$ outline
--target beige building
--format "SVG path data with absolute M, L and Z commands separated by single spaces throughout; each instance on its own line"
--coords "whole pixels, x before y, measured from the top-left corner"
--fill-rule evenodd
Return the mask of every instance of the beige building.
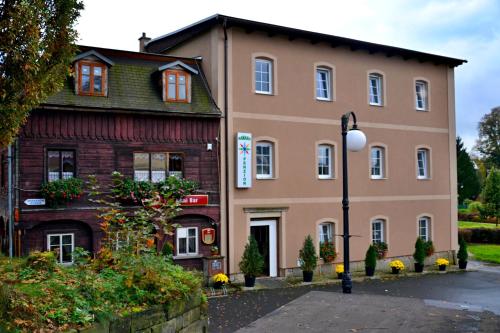
M 339 253 L 336 262 L 342 262 L 342 217 L 341 116 L 348 111 L 356 112 L 359 127 L 367 135 L 367 145 L 362 151 L 349 154 L 350 224 L 352 261 L 362 261 L 371 242 L 385 242 L 388 246 L 387 258 L 411 256 L 417 236 L 433 241 L 437 253 L 451 257 L 457 248 L 454 68 L 466 61 L 441 56 L 219 15 L 215 15 L 185 28 L 152 40 L 142 40 L 146 51 L 186 57 L 199 57 L 215 100 L 225 115 L 221 136 L 222 210 L 221 249 L 227 260 L 227 271 L 232 274 L 240 272 L 238 266 L 248 235 L 254 233 L 266 258 L 266 275 L 283 277 L 297 267 L 298 252 L 306 235 L 310 234 L 318 244 L 325 239 L 333 241 Z M 250 159 L 242 162 L 238 157 L 247 142 L 237 142 L 238 133 L 251 139 Z

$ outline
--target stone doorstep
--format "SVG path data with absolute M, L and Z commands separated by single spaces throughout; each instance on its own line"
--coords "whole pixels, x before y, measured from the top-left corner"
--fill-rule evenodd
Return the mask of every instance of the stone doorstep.
M 426 275 L 456 273 L 461 273 L 469 271 L 476 271 L 476 269 L 470 269 L 462 270 L 458 269 L 458 266 L 449 266 L 447 270 L 443 272 L 436 269 L 425 270 L 421 273 L 411 272 L 403 272 L 399 274 L 393 274 L 389 272 L 377 271 L 373 277 L 369 277 L 364 275 L 356 275 L 357 271 L 353 277 L 352 275 L 352 281 L 361 282 L 372 280 L 390 280 L 411 277 L 417 277 Z M 324 280 L 308 282 L 299 282 L 295 284 L 286 282 L 288 283 L 281 288 L 293 288 L 308 285 L 316 285 L 341 284 L 342 280 L 330 278 L 325 278 Z M 247 292 L 248 291 L 256 291 L 268 289 L 275 289 L 273 288 L 267 288 L 261 284 L 262 285 L 257 285 L 259 280 L 256 281 L 256 286 L 248 288 L 238 284 L 232 286 L 236 288 L 228 288 L 228 294 L 230 294 L 239 291 Z M 208 296 L 208 298 L 221 297 L 227 296 L 228 295 L 220 295 Z M 279 277 L 274 279 L 284 280 L 284 277 Z M 269 280 L 274 278 L 265 278 Z

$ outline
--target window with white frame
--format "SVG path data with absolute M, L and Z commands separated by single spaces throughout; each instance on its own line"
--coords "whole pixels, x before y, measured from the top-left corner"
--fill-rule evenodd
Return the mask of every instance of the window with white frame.
M 420 217 L 418 223 L 419 223 L 418 230 L 419 234 L 418 235 L 421 239 L 425 241 L 429 241 L 431 239 L 430 236 L 430 218 L 428 217 Z
M 326 242 L 333 243 L 333 238 L 334 224 L 330 222 L 326 222 L 328 223 L 323 223 L 319 224 L 319 240 L 320 244 Z
M 259 93 L 268 94 L 272 94 L 272 63 L 270 60 L 262 59 L 255 59 L 255 92 Z
M 47 234 L 47 247 L 48 251 L 52 251 L 56 253 L 57 261 L 62 264 L 70 264 L 73 262 L 74 240 L 74 233 L 68 233 L 64 234 Z
M 375 105 L 380 106 L 384 103 L 382 98 L 383 94 L 382 88 L 383 90 L 383 79 L 382 75 L 376 73 L 373 73 L 369 74 L 369 89 L 370 97 L 369 102 L 370 100 L 370 105 Z
M 184 228 L 180 227 L 176 229 L 177 253 L 178 256 L 182 256 L 197 255 L 198 253 L 198 227 L 188 227 Z
M 382 147 L 376 146 L 371 148 L 371 178 L 374 179 L 380 179 L 384 178 L 385 168 L 385 149 Z
M 256 177 L 260 179 L 271 178 L 273 177 L 273 144 L 269 142 L 256 142 Z
M 377 244 L 375 243 L 380 243 L 385 242 L 385 221 L 382 219 L 376 219 L 372 221 L 372 243 Z
M 71 178 L 75 176 L 75 152 L 71 150 L 47 150 L 47 173 L 49 182 L 61 179 L 66 179 Z
M 429 150 L 424 148 L 422 148 L 417 150 L 417 178 L 420 179 L 428 179 L 429 177 Z
M 331 81 L 331 70 L 324 68 L 316 68 L 316 98 L 319 100 L 332 100 Z
M 164 181 L 169 176 L 175 176 L 182 179 L 183 160 L 182 155 L 178 153 L 157 153 L 134 153 L 134 179 L 138 181 L 150 181 L 154 183 Z
M 333 148 L 331 145 L 327 145 L 321 144 L 323 145 L 318 145 L 317 151 L 318 165 L 318 178 L 324 179 L 333 178 L 333 165 L 332 154 Z
M 428 110 L 428 86 L 427 82 L 420 80 L 416 82 L 415 86 L 416 92 L 416 109 L 420 111 L 424 111 Z

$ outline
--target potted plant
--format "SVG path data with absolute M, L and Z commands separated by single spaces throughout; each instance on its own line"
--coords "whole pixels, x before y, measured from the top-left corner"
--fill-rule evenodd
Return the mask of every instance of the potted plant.
M 377 259 L 381 259 L 385 258 L 387 253 L 388 249 L 387 243 L 383 242 L 378 242 L 373 244 L 377 252 Z
M 394 260 L 390 262 L 389 266 L 390 266 L 392 270 L 392 274 L 399 274 L 400 271 L 404 270 L 405 267 L 403 262 L 400 260 Z
M 344 267 L 344 265 L 342 264 L 337 264 L 336 267 L 335 271 L 336 271 L 338 279 L 343 279 Z
M 313 241 L 310 235 L 305 238 L 302 249 L 299 252 L 300 266 L 303 271 L 303 282 L 310 282 L 312 281 L 314 269 L 316 268 L 317 264 L 318 256 L 317 258 L 316 252 Z
M 370 245 L 366 253 L 365 258 L 365 272 L 367 276 L 373 276 L 375 271 L 377 260 L 377 252 L 374 246 Z
M 424 241 L 419 237 L 418 237 L 415 244 L 415 250 L 413 256 L 413 257 L 415 261 L 415 272 L 419 273 L 423 272 L 425 257 L 426 257 L 425 246 Z
M 221 289 L 223 285 L 227 284 L 229 282 L 229 278 L 223 273 L 218 273 L 212 277 L 213 285 L 214 288 L 217 289 Z
M 261 274 L 264 266 L 264 260 L 262 256 L 259 251 L 257 242 L 251 234 L 248 239 L 248 242 L 245 246 L 244 252 L 241 260 L 239 264 L 239 268 L 244 275 L 245 281 L 245 287 L 254 287 L 255 283 L 255 279 L 257 275 Z
M 459 268 L 462 269 L 466 269 L 467 265 L 468 254 L 467 249 L 467 244 L 463 238 L 464 237 L 460 237 L 459 242 L 459 250 L 457 254 L 457 256 L 459 263 Z
M 432 256 L 434 254 L 435 250 L 433 243 L 431 240 L 424 242 L 425 253 L 426 257 Z
M 447 266 L 449 265 L 449 261 L 447 259 L 443 258 L 438 258 L 435 263 L 439 267 L 439 271 L 445 271 Z
M 219 254 L 219 250 L 218 246 L 214 245 L 213 245 L 210 250 L 211 251 L 211 255 L 214 256 L 218 255 Z
M 337 255 L 333 242 L 326 241 L 320 243 L 320 256 L 324 261 L 326 263 L 330 263 L 334 261 Z

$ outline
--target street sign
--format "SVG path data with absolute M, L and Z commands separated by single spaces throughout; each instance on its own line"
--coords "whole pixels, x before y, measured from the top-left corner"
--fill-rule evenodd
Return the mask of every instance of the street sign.
M 36 198 L 32 199 L 27 199 L 23 202 L 27 205 L 30 206 L 36 206 L 45 205 L 46 203 L 45 199 L 41 198 Z

